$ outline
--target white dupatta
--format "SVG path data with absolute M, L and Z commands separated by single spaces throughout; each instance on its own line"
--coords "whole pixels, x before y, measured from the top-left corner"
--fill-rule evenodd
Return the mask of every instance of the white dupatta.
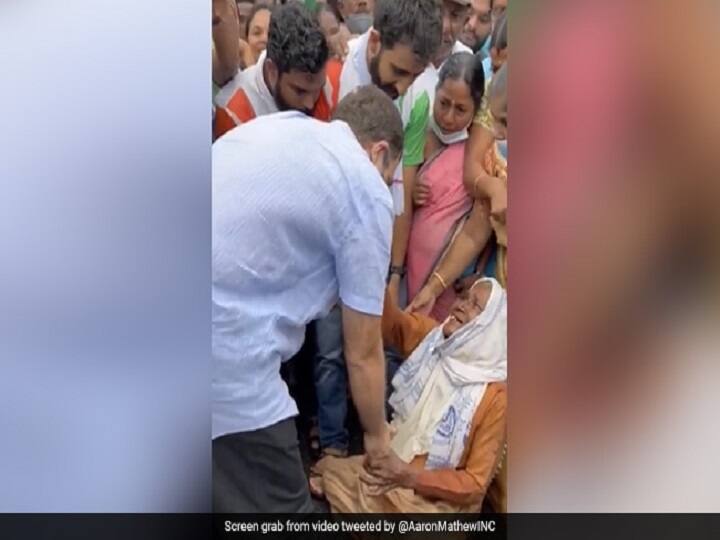
M 484 311 L 445 339 L 442 333 L 443 323 L 431 331 L 399 369 L 392 381 L 394 391 L 389 401 L 394 410 L 393 425 L 397 430 L 390 445 L 403 461 L 409 462 L 418 455 L 428 454 L 426 469 L 456 468 L 463 453 L 474 414 L 483 396 L 488 383 L 503 381 L 507 379 L 507 307 L 506 292 L 494 278 L 478 280 L 474 286 L 489 281 L 493 287 Z

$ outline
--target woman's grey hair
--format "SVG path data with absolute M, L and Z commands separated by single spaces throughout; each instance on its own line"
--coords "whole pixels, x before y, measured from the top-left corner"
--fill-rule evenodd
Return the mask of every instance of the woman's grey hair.
M 446 80 L 461 81 L 465 82 L 468 86 L 476 109 L 480 106 L 485 90 L 485 80 L 482 59 L 479 54 L 472 54 L 468 52 L 460 52 L 451 55 L 443 65 L 440 71 L 437 87 L 439 89 Z

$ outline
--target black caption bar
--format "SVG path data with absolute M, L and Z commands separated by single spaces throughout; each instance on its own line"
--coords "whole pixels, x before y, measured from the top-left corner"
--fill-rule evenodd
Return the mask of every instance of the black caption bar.
M 224 538 L 237 539 L 360 539 L 364 538 L 425 539 L 485 538 L 577 540 L 674 539 L 690 540 L 703 539 L 720 539 L 720 514 L 509 514 L 505 515 L 483 514 L 464 515 L 448 514 L 425 515 L 411 514 L 319 514 L 308 516 L 281 514 L 244 515 L 204 514 L 0 514 L 0 540 L 98 539 L 159 540 Z

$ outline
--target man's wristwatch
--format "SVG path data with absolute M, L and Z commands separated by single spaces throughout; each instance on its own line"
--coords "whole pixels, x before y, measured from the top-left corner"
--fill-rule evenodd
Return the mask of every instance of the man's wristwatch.
M 406 272 L 405 266 L 397 266 L 391 265 L 389 269 L 388 276 L 388 283 L 393 274 L 394 274 L 398 275 L 401 279 L 403 278 Z

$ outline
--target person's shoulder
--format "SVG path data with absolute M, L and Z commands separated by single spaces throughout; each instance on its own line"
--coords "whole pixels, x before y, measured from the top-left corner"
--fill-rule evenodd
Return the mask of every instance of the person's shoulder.
M 455 53 L 466 52 L 472 54 L 473 54 L 473 50 L 468 46 L 463 43 L 459 40 L 456 40 L 452 50 L 453 55 Z

